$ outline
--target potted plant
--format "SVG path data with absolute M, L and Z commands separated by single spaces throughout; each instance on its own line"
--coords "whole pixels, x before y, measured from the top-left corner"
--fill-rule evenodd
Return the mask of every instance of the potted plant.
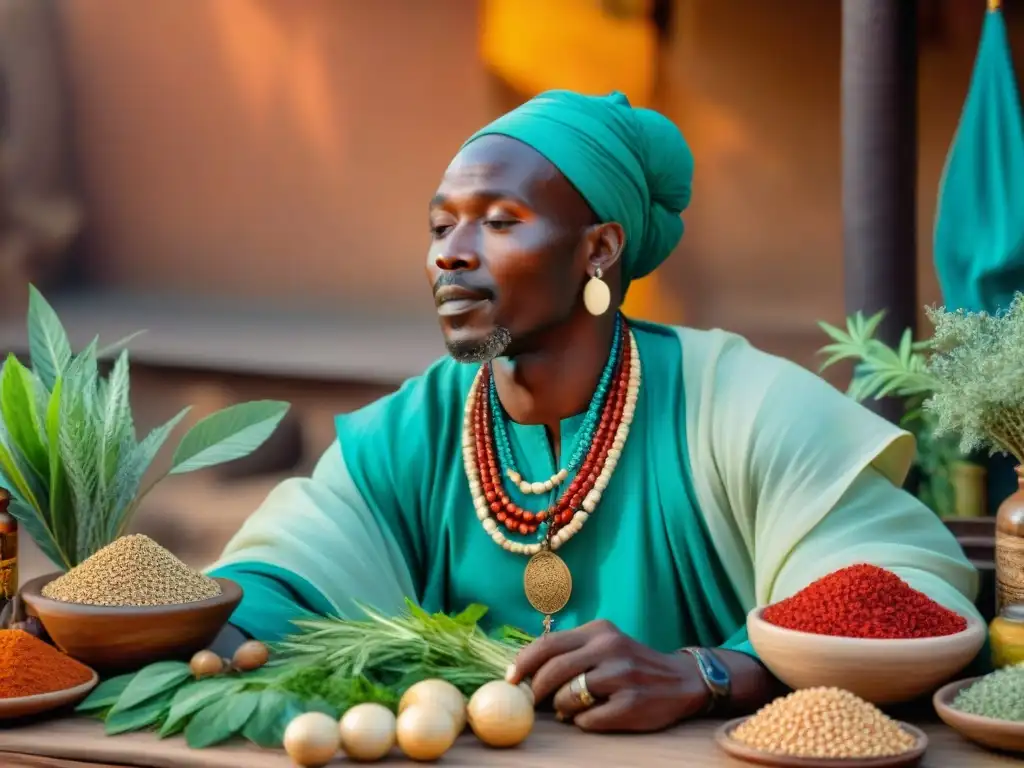
M 915 464 L 919 477 L 917 496 L 943 518 L 958 514 L 980 514 L 984 506 L 978 494 L 983 469 L 966 460 L 954 436 L 939 431 L 936 412 L 924 405 L 942 384 L 930 368 L 930 354 L 934 348 L 934 340 L 915 341 L 909 328 L 904 331 L 897 349 L 893 349 L 874 336 L 885 314 L 883 310 L 867 318 L 859 312 L 848 318 L 845 331 L 822 321 L 818 325 L 833 341 L 819 351 L 829 356 L 821 367 L 822 371 L 842 361 L 853 361 L 855 370 L 847 393 L 858 401 L 894 396 L 904 400 L 906 410 L 900 424 L 915 435 L 917 442 Z
M 928 369 L 934 380 L 934 392 L 924 405 L 935 419 L 937 433 L 959 433 L 961 451 L 986 449 L 993 453 L 1007 453 L 1017 462 L 1019 489 L 1002 502 L 996 517 L 995 553 L 996 573 L 996 611 L 1005 604 L 1024 602 L 1024 446 L 1024 294 L 1018 292 L 1006 310 L 995 314 L 929 308 L 928 313 L 935 327 Z
M 129 399 L 130 383 L 128 351 L 123 348 L 136 334 L 102 351 L 96 338 L 80 352 L 73 353 L 65 330 L 55 311 L 34 286 L 30 286 L 28 317 L 29 367 L 10 354 L 0 370 L 0 484 L 11 492 L 10 512 L 53 563 L 66 571 L 125 533 L 144 496 L 167 475 L 191 472 L 244 457 L 266 442 L 290 407 L 285 402 L 259 401 L 234 405 L 201 419 L 181 438 L 167 466 L 144 486 L 142 480 L 174 429 L 191 409 L 184 409 L 140 440 L 137 436 Z M 120 350 L 108 376 L 100 373 L 99 358 Z

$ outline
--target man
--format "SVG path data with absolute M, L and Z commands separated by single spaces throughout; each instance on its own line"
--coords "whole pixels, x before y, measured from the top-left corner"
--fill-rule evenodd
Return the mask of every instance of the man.
M 750 712 L 772 696 L 774 682 L 745 638 L 744 615 L 755 606 L 781 599 L 831 571 L 864 560 L 889 568 L 953 610 L 973 616 L 977 575 L 939 519 L 900 488 L 915 449 L 911 438 L 795 364 L 758 352 L 734 335 L 624 321 L 616 311 L 631 281 L 651 272 L 672 252 L 683 232 L 679 215 L 690 199 L 692 155 L 675 125 L 655 112 L 632 108 L 620 93 L 601 98 L 549 91 L 473 135 L 448 167 L 429 209 L 431 238 L 426 270 L 450 355 L 388 397 L 337 420 L 338 438 L 310 479 L 285 481 L 232 540 L 215 572 L 239 581 L 246 595 L 232 622 L 250 636 L 274 639 L 289 631 L 288 620 L 311 613 L 354 614 L 353 599 L 395 612 L 409 594 L 429 610 L 453 611 L 474 601 L 490 606 L 492 621 L 545 635 L 522 651 L 509 679 L 531 679 L 535 694 L 586 730 L 654 730 L 709 711 Z

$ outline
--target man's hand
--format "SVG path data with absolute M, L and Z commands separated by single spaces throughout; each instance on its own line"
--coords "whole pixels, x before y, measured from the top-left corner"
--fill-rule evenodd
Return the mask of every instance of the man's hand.
M 565 719 L 572 719 L 582 730 L 643 732 L 661 730 L 700 713 L 708 704 L 710 693 L 692 657 L 687 654 L 658 652 L 630 638 L 608 621 L 598 620 L 572 630 L 545 635 L 520 651 L 508 680 L 515 684 L 530 678 L 535 699 L 538 703 L 553 695 L 556 712 Z M 594 700 L 588 708 L 585 693 L 581 696 L 579 680 L 582 674 L 586 690 Z

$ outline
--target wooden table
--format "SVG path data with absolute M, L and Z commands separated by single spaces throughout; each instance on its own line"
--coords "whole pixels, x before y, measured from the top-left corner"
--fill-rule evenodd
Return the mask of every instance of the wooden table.
M 108 768 L 129 766 L 139 768 L 287 768 L 292 765 L 283 752 L 262 751 L 244 742 L 203 750 L 190 750 L 180 736 L 160 741 L 144 732 L 106 738 L 99 723 L 77 717 L 0 730 L 0 766 L 7 768 Z M 444 766 L 473 766 L 588 768 L 599 766 L 667 766 L 693 768 L 741 768 L 750 764 L 734 760 L 721 753 L 712 739 L 717 722 L 694 722 L 664 733 L 639 736 L 602 736 L 587 734 L 543 718 L 527 742 L 518 749 L 503 751 L 485 749 L 472 735 L 466 735 L 439 763 Z M 941 724 L 931 722 L 920 725 L 929 735 L 929 748 L 921 765 L 925 768 L 1020 768 L 1022 761 L 992 754 L 970 744 Z M 386 764 L 409 764 L 397 757 Z

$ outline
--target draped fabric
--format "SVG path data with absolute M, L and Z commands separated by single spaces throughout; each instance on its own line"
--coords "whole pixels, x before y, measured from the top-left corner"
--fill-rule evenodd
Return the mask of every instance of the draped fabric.
M 1024 290 L 1024 121 L 1004 18 L 998 7 L 987 12 L 970 85 L 958 127 L 949 151 L 939 193 L 934 236 L 934 259 L 945 304 L 950 308 L 994 313 L 1007 307 L 1016 290 Z
M 914 454 L 913 438 L 848 398 L 815 375 L 786 360 L 759 352 L 737 336 L 719 331 L 699 331 L 632 321 L 644 373 L 631 434 L 601 504 L 581 532 L 559 550 L 575 577 L 571 603 L 555 617 L 558 630 L 605 617 L 642 642 L 666 652 L 691 643 L 753 653 L 745 634 L 745 616 L 753 607 L 787 597 L 822 575 L 855 562 L 870 562 L 890 569 L 943 605 L 981 620 L 973 605 L 979 578 L 950 532 L 930 510 L 900 488 Z M 252 635 L 271 641 L 290 631 L 290 620 L 316 613 L 358 615 L 355 600 L 393 613 L 408 596 L 430 610 L 456 611 L 475 601 L 491 606 L 491 624 L 509 624 L 539 634 L 541 618 L 523 596 L 524 557 L 496 547 L 476 519 L 462 465 L 461 428 L 464 401 L 477 367 L 445 359 L 388 397 L 338 419 L 338 436 L 311 478 L 286 480 L 242 527 L 210 572 L 238 580 L 246 595 L 231 621 Z M 509 424 L 517 464 L 532 478 L 553 474 L 555 461 L 542 426 Z M 562 421 L 563 456 L 580 426 L 582 414 Z

